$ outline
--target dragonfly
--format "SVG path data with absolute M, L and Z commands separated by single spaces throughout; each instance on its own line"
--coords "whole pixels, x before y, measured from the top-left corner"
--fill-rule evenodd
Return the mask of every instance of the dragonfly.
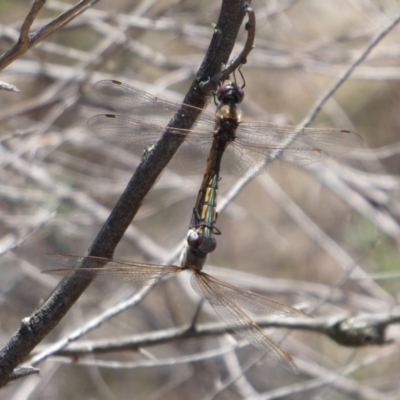
M 89 119 L 88 127 L 101 138 L 129 150 L 140 157 L 166 132 L 170 135 L 185 136 L 185 141 L 172 161 L 172 168 L 197 173 L 207 156 L 207 164 L 194 209 L 191 224 L 195 231 L 203 224 L 204 235 L 220 234 L 215 225 L 217 216 L 215 204 L 210 203 L 210 207 L 202 207 L 208 202 L 217 202 L 208 195 L 217 195 L 218 185 L 221 170 L 230 175 L 249 176 L 265 172 L 272 161 L 274 166 L 290 165 L 301 166 L 319 161 L 330 156 L 338 156 L 363 145 L 363 140 L 359 135 L 348 130 L 311 128 L 300 128 L 293 126 L 281 126 L 266 122 L 249 122 L 241 121 L 241 111 L 238 105 L 244 100 L 244 88 L 231 81 L 226 81 L 220 84 L 215 94 L 215 98 L 219 103 L 216 113 L 211 113 L 186 104 L 173 103 L 116 80 L 104 80 L 96 83 L 95 89 L 102 99 L 121 114 L 105 114 L 97 115 Z M 183 117 L 194 115 L 199 116 L 193 129 L 182 129 L 167 127 L 173 115 L 178 112 Z M 213 233 L 204 223 L 205 215 L 200 211 L 213 213 L 213 218 L 208 218 L 213 228 Z M 205 239 L 202 246 L 207 250 Z
M 245 311 L 275 315 L 280 317 L 305 315 L 302 311 L 275 301 L 257 293 L 243 289 L 218 279 L 202 271 L 205 257 L 196 258 L 196 253 L 186 244 L 183 260 L 180 266 L 176 265 L 163 265 L 121 260 L 113 260 L 105 258 L 92 256 L 55 255 L 51 258 L 69 267 L 82 264 L 85 268 L 64 268 L 41 271 L 45 273 L 71 276 L 75 278 L 102 278 L 117 280 L 136 286 L 149 286 L 171 278 L 185 270 L 192 270 L 191 285 L 197 294 L 208 301 L 219 318 L 241 337 L 265 353 L 270 358 L 276 361 L 286 369 L 296 374 L 298 373 L 298 369 L 290 354 L 284 350 L 269 337 L 253 320 Z

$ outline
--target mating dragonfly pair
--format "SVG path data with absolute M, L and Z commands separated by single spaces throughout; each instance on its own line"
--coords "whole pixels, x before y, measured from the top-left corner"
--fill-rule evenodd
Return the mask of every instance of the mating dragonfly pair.
M 202 112 L 194 129 L 189 130 L 166 127 L 173 114 L 179 111 L 187 115 L 191 113 L 198 115 L 200 110 L 188 105 L 181 105 L 164 100 L 115 80 L 107 80 L 96 83 L 96 90 L 105 101 L 122 115 L 106 114 L 93 117 L 88 122 L 90 129 L 102 138 L 130 149 L 139 156 L 151 145 L 157 141 L 166 130 L 169 135 L 185 136 L 185 141 L 177 156 L 178 160 L 186 157 L 193 166 L 192 149 L 207 151 L 208 157 L 204 176 L 195 204 L 180 267 L 173 265 L 163 265 L 111 260 L 96 257 L 58 256 L 61 262 L 71 267 L 85 261 L 86 268 L 50 270 L 45 272 L 82 277 L 95 277 L 104 275 L 120 279 L 136 285 L 148 285 L 171 278 L 180 272 L 189 269 L 193 271 L 191 282 L 193 289 L 210 303 L 216 313 L 226 324 L 249 342 L 293 372 L 298 370 L 290 355 L 271 340 L 243 309 L 281 316 L 298 315 L 302 312 L 247 290 L 242 289 L 221 281 L 202 271 L 207 255 L 215 249 L 217 244 L 215 236 L 221 232 L 216 228 L 217 212 L 217 194 L 221 168 L 240 175 L 255 175 L 264 171 L 270 162 L 284 162 L 295 165 L 304 165 L 346 152 L 362 144 L 362 139 L 356 134 L 347 130 L 299 128 L 288 126 L 279 126 L 264 122 L 242 122 L 238 105 L 244 98 L 243 88 L 232 82 L 226 82 L 219 87 L 215 97 L 219 102 L 216 114 Z

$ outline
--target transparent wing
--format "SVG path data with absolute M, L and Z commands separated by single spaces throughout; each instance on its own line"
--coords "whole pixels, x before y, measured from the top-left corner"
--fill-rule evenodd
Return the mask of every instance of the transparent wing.
M 138 285 L 148 285 L 165 280 L 174 276 L 182 270 L 182 268 L 174 265 L 160 265 L 107 259 L 100 257 L 87 257 L 68 255 L 55 255 L 48 258 L 71 268 L 54 269 L 42 271 L 42 273 L 54 274 L 68 276 L 75 276 L 78 278 L 91 278 L 96 277 L 123 281 L 129 284 Z M 72 268 L 79 265 L 84 265 L 84 268 Z
M 359 135 L 351 131 L 334 129 L 306 128 L 300 129 L 294 126 L 281 126 L 263 122 L 255 123 L 242 122 L 236 133 L 236 139 L 227 150 L 223 164 L 229 164 L 229 169 L 233 169 L 235 175 L 247 175 L 253 173 L 256 169 L 260 174 L 268 168 L 282 167 L 286 165 L 302 166 L 320 161 L 328 157 L 341 155 L 363 145 L 363 140 Z M 231 161 L 236 159 L 236 163 Z
M 114 80 L 103 80 L 95 83 L 95 89 L 102 99 L 115 110 L 127 115 L 137 117 L 141 119 L 144 118 L 164 127 L 166 126 L 172 117 L 178 110 L 182 110 L 182 104 L 171 102 L 160 98 L 121 82 Z M 199 108 L 188 105 L 184 105 L 183 111 L 186 116 L 192 115 L 200 115 L 198 125 L 198 130 L 207 130 L 213 127 L 215 118 L 214 114 L 209 113 Z
M 273 301 L 265 297 L 220 281 L 201 271 L 196 271 L 192 276 L 191 281 L 192 287 L 199 295 L 207 299 L 212 306 L 217 315 L 231 328 L 250 343 L 263 351 L 265 351 L 269 357 L 279 362 L 292 372 L 298 373 L 297 368 L 289 354 L 283 350 L 267 336 L 264 332 L 241 308 L 242 307 L 283 316 L 302 313 L 294 309 Z
M 107 141 L 130 151 L 140 158 L 143 154 L 144 150 L 155 144 L 166 130 L 166 124 L 158 123 L 157 118 L 141 120 L 121 115 L 107 114 L 103 114 L 92 117 L 88 121 L 89 128 L 101 138 Z M 197 157 L 205 160 L 203 147 L 209 151 L 213 138 L 213 129 L 211 127 L 206 131 L 179 129 L 174 129 L 169 131 L 171 135 L 184 136 L 188 135 L 186 140 L 188 148 L 198 147 Z M 189 161 L 191 156 L 186 156 Z
M 203 172 L 206 164 L 207 155 L 212 144 L 215 120 L 215 116 L 203 110 L 187 105 L 182 110 L 182 105 L 164 100 L 118 81 L 106 80 L 98 82 L 94 87 L 107 104 L 124 115 L 105 114 L 95 116 L 89 119 L 88 124 L 89 128 L 101 138 L 107 141 L 130 151 L 138 157 L 142 157 L 145 151 L 157 142 L 165 131 L 167 124 L 179 109 L 186 117 L 193 113 L 199 116 L 194 129 L 173 129 L 168 132 L 173 135 L 186 136 L 186 140 L 179 150 L 178 154 L 168 166 L 174 170 L 186 174 Z

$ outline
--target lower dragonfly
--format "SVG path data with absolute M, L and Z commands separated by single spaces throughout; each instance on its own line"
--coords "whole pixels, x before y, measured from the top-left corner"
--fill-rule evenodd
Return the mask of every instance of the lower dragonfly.
M 84 262 L 86 268 L 66 268 L 42 271 L 46 273 L 68 275 L 78 278 L 106 277 L 108 279 L 114 279 L 138 286 L 149 286 L 173 277 L 185 270 L 190 270 L 194 273 L 191 278 L 191 284 L 193 288 L 200 296 L 208 301 L 219 318 L 226 323 L 229 327 L 254 346 L 266 353 L 268 357 L 278 362 L 284 367 L 294 373 L 298 374 L 298 369 L 289 353 L 280 348 L 251 318 L 244 310 L 267 314 L 271 314 L 283 317 L 288 316 L 303 315 L 303 312 L 275 301 L 256 293 L 243 289 L 222 281 L 202 271 L 206 257 L 205 253 L 194 250 L 187 243 L 182 259 L 181 266 L 173 265 L 163 265 L 115 260 L 98 257 L 87 257 L 67 255 L 59 255 L 52 257 L 64 265 L 73 266 Z

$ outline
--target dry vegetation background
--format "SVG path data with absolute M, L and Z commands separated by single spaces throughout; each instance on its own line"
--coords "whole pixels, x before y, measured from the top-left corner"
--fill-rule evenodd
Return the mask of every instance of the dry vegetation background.
M 0 159 L 2 170 L 0 177 L 1 341 L 4 345 L 25 316 L 29 316 L 53 290 L 59 279 L 39 273 L 42 269 L 57 268 L 44 255 L 60 253 L 84 254 L 124 189 L 138 162 L 129 152 L 103 142 L 86 128 L 86 119 L 107 109 L 92 87 L 97 80 L 114 78 L 179 103 L 190 85 L 209 45 L 221 3 L 212 0 L 162 1 L 103 0 L 4 69 L 0 79 L 16 85 L 21 93 L 0 91 Z M 362 314 L 387 315 L 398 312 L 400 225 L 399 183 L 400 117 L 400 27 L 395 28 L 382 40 L 322 109 L 313 125 L 353 130 L 363 137 L 366 147 L 335 161 L 330 160 L 302 169 L 277 169 L 250 182 L 219 216 L 218 227 L 222 231 L 217 250 L 209 258 L 206 270 L 222 279 L 266 295 L 287 304 L 302 304 L 306 311 L 323 302 L 312 315 L 324 318 Z M 296 377 L 268 360 L 253 365 L 240 379 L 232 380 L 260 354 L 250 346 L 230 351 L 234 343 L 228 335 L 182 339 L 136 350 L 70 358 L 66 354 L 53 355 L 37 365 L 41 374 L 26 378 L 2 388 L 2 399 L 241 399 L 399 399 L 400 331 L 394 323 L 385 332 L 393 343 L 380 346 L 343 347 L 319 332 L 276 329 L 270 333 L 294 358 L 301 371 Z M 391 0 L 271 1 L 252 1 L 257 20 L 256 45 L 242 71 L 246 79 L 246 97 L 242 107 L 244 119 L 267 120 L 297 125 L 310 113 L 318 100 L 400 11 L 400 2 Z M 117 250 L 115 258 L 149 262 L 167 262 L 184 239 L 203 170 L 196 176 L 181 176 L 167 171 L 151 192 Z M 81 340 L 116 339 L 190 324 L 199 301 L 185 276 L 157 285 L 143 301 L 88 333 Z M 66 338 L 133 293 L 134 288 L 110 282 L 95 282 L 65 318 L 36 350 L 36 355 L 53 343 Z M 0 6 L 0 52 L 6 51 L 17 39 L 20 27 L 30 7 L 30 2 L 1 1 Z M 37 29 L 68 8 L 72 2 L 48 1 L 34 25 Z M 222 177 L 220 199 L 227 201 L 238 181 Z M 207 306 L 203 307 L 198 323 L 217 320 Z M 236 55 L 241 49 L 246 35 L 243 28 L 237 42 Z

